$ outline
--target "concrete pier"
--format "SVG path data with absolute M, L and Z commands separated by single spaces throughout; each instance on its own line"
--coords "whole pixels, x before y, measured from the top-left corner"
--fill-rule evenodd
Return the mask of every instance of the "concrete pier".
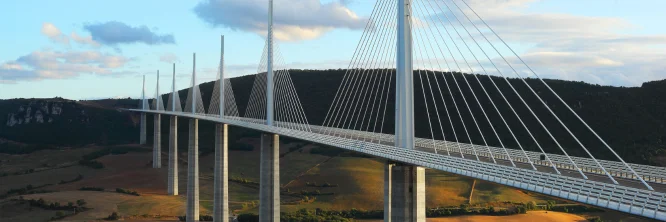
M 384 195 L 385 203 L 385 221 L 392 221 L 396 222 L 401 221 L 425 222 L 426 216 L 425 212 L 426 208 L 425 193 L 425 168 L 416 166 L 397 163 L 388 163 L 385 167 L 385 191 Z M 387 201 L 390 208 L 387 209 Z
M 265 222 L 272 221 L 280 222 L 280 192 L 279 169 L 279 135 L 275 134 L 261 134 L 260 175 L 260 186 L 259 221 Z
M 186 219 L 187 222 L 192 222 L 199 221 L 199 175 L 198 152 L 198 119 L 190 119 L 189 126 L 188 159 L 188 180 L 187 184 Z
M 169 146 L 169 152 L 168 175 L 168 195 L 178 195 L 178 159 L 177 136 L 177 116 L 170 116 L 170 123 Z
M 161 124 L 160 126 L 161 120 L 161 115 L 159 114 L 154 114 L 154 125 L 153 146 L 153 168 L 161 168 Z
M 215 222 L 229 222 L 228 189 L 228 124 L 216 124 L 215 137 L 215 154 L 214 177 L 214 201 L 213 218 Z
M 145 113 L 141 113 L 140 116 L 140 140 L 139 144 L 142 145 L 146 144 L 146 115 Z

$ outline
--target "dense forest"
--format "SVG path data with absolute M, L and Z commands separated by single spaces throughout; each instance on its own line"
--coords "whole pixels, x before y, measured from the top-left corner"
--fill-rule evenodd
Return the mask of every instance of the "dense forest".
M 417 70 L 414 77 L 416 136 L 421 137 L 442 139 L 442 134 L 450 141 L 456 141 L 444 105 L 450 112 L 459 142 L 469 142 L 488 145 L 518 148 L 517 143 L 482 89 L 482 84 L 524 149 L 538 151 L 537 146 L 492 83 L 492 79 L 542 147 L 551 153 L 561 153 L 557 142 L 571 155 L 587 156 L 579 144 L 520 79 L 503 79 L 498 77 L 455 73 L 439 73 L 430 75 L 430 86 L 425 85 L 424 91 L 428 92 L 430 88 L 436 90 L 435 79 L 441 83 L 468 80 L 482 107 L 495 130 L 489 124 L 467 85 L 451 89 L 452 94 L 442 86 L 443 100 L 437 93 L 434 99 L 439 109 L 443 133 L 440 129 L 434 109 L 433 97 L 426 93 L 429 109 L 427 113 Z M 544 81 L 621 156 L 629 162 L 663 165 L 666 154 L 666 80 L 648 82 L 639 87 L 620 87 L 593 85 L 588 83 L 557 80 Z M 347 70 L 290 70 L 291 76 L 308 120 L 312 124 L 322 124 Z M 105 134 L 107 143 L 138 140 L 137 114 L 119 113 L 115 110 L 108 110 L 94 115 L 96 120 L 74 133 L 98 134 L 89 136 L 89 140 L 76 141 L 76 143 L 104 143 L 96 140 Z M 539 79 L 524 79 L 588 150 L 598 158 L 616 160 L 614 156 L 546 87 Z M 248 102 L 255 76 L 249 75 L 231 79 L 239 111 L 242 115 Z M 24 134 L 34 132 L 25 125 L 10 127 L 4 124 L 0 128 L 0 137 L 16 141 L 33 142 Z M 74 104 L 96 110 L 95 105 L 114 108 L 135 106 L 139 104 L 138 100 L 118 100 L 80 101 Z M 388 102 L 382 132 L 390 133 L 394 131 L 393 119 L 394 111 L 394 82 L 388 84 Z M 7 123 L 7 110 L 16 110 L 17 100 L 0 101 L 0 123 Z M 556 143 L 516 95 L 506 82 L 510 82 L 556 139 Z M 200 85 L 204 104 L 208 108 L 214 83 L 207 82 Z M 212 139 L 213 124 L 201 122 L 200 139 Z M 186 142 L 187 127 L 182 118 L 179 125 L 179 142 Z M 232 128 L 233 136 L 256 136 L 256 132 Z M 162 117 L 162 133 L 168 133 L 168 117 Z M 461 121 L 451 98 L 456 98 L 465 126 Z M 184 105 L 187 97 L 187 90 L 180 90 L 179 95 Z M 468 100 L 469 108 L 474 115 L 474 119 L 463 102 L 463 96 Z M 41 135 L 47 134 L 47 129 L 38 129 Z M 152 126 L 152 116 L 148 115 L 148 125 Z M 148 135 L 152 135 L 152 127 L 148 127 Z M 433 124 L 431 133 L 428 116 Z M 163 101 L 168 101 L 168 95 L 164 95 Z M 203 151 L 209 145 L 202 143 Z M 363 94 L 356 94 L 355 97 L 363 98 Z M 480 131 L 474 124 L 476 118 Z M 119 134 L 118 130 L 128 132 Z M 365 98 L 372 96 L 369 92 Z M 469 137 L 465 132 L 466 125 Z

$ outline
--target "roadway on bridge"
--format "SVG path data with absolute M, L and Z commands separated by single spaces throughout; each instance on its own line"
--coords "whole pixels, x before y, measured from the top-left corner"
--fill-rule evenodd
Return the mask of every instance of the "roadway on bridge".
M 640 189 L 647 189 L 639 180 L 637 180 L 619 177 L 613 177 L 620 185 Z M 613 182 L 604 174 L 584 172 L 588 179 L 594 181 L 612 184 Z M 557 168 L 563 176 L 583 179 L 579 172 L 575 170 L 561 168 Z M 450 156 L 476 161 L 476 156 L 467 154 L 460 155 L 460 152 L 455 149 L 450 149 Z M 544 172 L 556 174 L 556 172 L 552 167 L 534 164 L 539 172 Z M 666 184 L 647 182 L 658 192 L 666 192 Z M 514 162 L 518 168 L 532 170 L 531 164 L 525 162 L 515 161 Z M 512 167 L 511 162 L 504 159 L 495 158 L 497 164 Z M 435 153 L 435 150 L 431 148 L 423 147 L 417 145 L 414 149 L 431 153 Z M 491 158 L 479 155 L 479 160 L 484 162 L 493 163 Z M 386 145 L 394 145 L 393 143 L 384 141 L 378 142 L 375 139 L 370 142 Z M 328 134 L 323 130 L 313 128 L 313 133 Z M 443 150 L 439 150 L 438 155 L 444 155 Z

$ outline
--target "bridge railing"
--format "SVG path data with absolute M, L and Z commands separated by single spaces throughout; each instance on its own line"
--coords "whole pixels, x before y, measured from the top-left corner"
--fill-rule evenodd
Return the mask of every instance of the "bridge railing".
M 447 151 L 461 153 L 464 155 L 474 155 L 475 149 L 478 156 L 490 158 L 489 148 L 494 158 L 504 160 L 510 160 L 502 148 L 489 146 L 488 148 L 480 145 L 453 142 L 449 141 L 435 140 L 424 138 L 415 138 L 416 146 L 425 148 L 434 149 L 441 153 Z M 394 135 L 355 130 L 332 128 L 314 125 L 309 125 L 313 132 L 325 132 L 330 135 L 334 135 L 345 138 L 353 138 L 362 139 L 366 141 L 391 144 L 394 142 Z M 666 168 L 653 166 L 629 163 L 638 174 L 642 176 L 644 180 L 655 183 L 666 184 Z M 529 151 L 525 151 L 529 159 L 525 157 L 521 150 L 506 148 L 509 154 L 511 159 L 516 162 L 527 163 L 531 162 L 536 165 L 552 167 L 552 165 L 549 161 L 541 160 L 543 154 L 539 152 Z M 637 180 L 634 174 L 629 171 L 625 166 L 618 162 L 603 160 L 598 160 L 613 177 Z M 603 171 L 600 169 L 592 159 L 580 157 L 571 156 L 572 160 L 577 164 L 583 172 L 600 175 L 604 175 Z M 562 155 L 549 153 L 548 156 L 557 169 L 576 170 L 575 166 L 571 164 L 566 156 Z M 276 126 L 291 129 L 300 129 L 305 128 L 303 124 L 297 123 L 275 121 Z M 225 118 L 236 119 L 243 121 L 260 124 L 264 124 L 266 120 L 233 116 L 225 116 Z M 213 114 L 197 114 L 200 115 L 219 118 L 219 115 Z
M 421 147 L 438 150 L 438 152 L 446 152 L 447 149 L 451 152 L 463 153 L 465 155 L 474 155 L 474 149 L 479 156 L 490 158 L 491 155 L 485 146 L 438 140 L 434 140 L 434 145 L 432 139 L 420 138 L 415 138 L 416 146 Z M 327 127 L 311 125 L 314 132 L 326 132 L 330 135 L 335 135 L 346 138 L 356 138 L 371 141 L 375 141 L 392 144 L 394 140 L 394 135 L 346 129 L 331 129 Z M 648 182 L 666 184 L 666 168 L 639 164 L 631 164 L 630 162 L 631 167 Z M 529 163 L 530 161 L 536 165 L 552 167 L 549 161 L 541 160 L 542 153 L 531 151 L 525 151 L 529 159 L 525 157 L 521 150 L 506 148 L 512 161 L 524 163 Z M 603 160 L 598 160 L 612 176 L 628 179 L 638 180 L 624 165 L 618 162 Z M 604 175 L 603 171 L 600 169 L 592 159 L 580 157 L 571 156 L 572 160 L 577 164 L 583 172 Z M 548 156 L 558 169 L 576 170 L 575 166 L 571 164 L 566 156 L 562 155 L 549 153 Z M 490 151 L 495 159 L 509 160 L 502 148 L 489 146 Z

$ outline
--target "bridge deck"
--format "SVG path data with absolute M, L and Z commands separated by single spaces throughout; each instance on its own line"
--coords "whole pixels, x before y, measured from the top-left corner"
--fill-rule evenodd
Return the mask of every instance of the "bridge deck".
M 608 179 L 602 175 L 588 174 L 589 180 L 579 178 L 579 174 L 570 170 L 562 170 L 562 175 L 555 174 L 549 166 L 538 166 L 538 171 L 532 170 L 527 163 L 517 162 L 517 168 L 512 167 L 507 160 L 499 159 L 497 164 L 490 162 L 488 157 L 484 157 L 481 162 L 466 156 L 462 158 L 439 153 L 434 153 L 434 149 L 420 146 L 415 150 L 408 150 L 395 147 L 386 141 L 372 142 L 338 136 L 327 135 L 315 132 L 266 125 L 255 120 L 250 121 L 239 117 L 223 117 L 189 113 L 131 109 L 130 111 L 171 115 L 188 118 L 194 118 L 233 125 L 281 135 L 359 152 L 371 155 L 466 176 L 519 188 L 574 201 L 666 221 L 666 190 L 663 184 L 651 182 L 656 191 L 648 191 L 636 180 L 630 178 L 618 180 L 619 185 L 609 183 Z

